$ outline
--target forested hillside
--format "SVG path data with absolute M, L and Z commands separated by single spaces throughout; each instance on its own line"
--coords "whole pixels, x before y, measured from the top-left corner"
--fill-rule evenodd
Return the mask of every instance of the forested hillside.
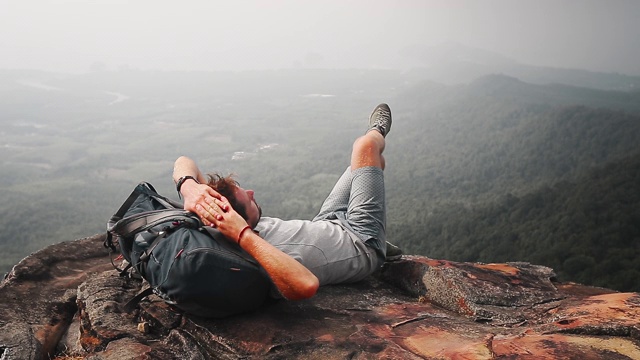
M 235 172 L 243 186 L 254 189 L 265 215 L 292 218 L 311 218 L 347 164 L 352 140 L 363 132 L 370 110 L 381 101 L 390 103 L 395 119 L 388 141 L 387 164 L 388 238 L 411 253 L 463 261 L 528 261 L 553 267 L 561 278 L 625 290 L 640 290 L 639 275 L 639 185 L 640 92 L 598 90 L 562 85 L 536 85 L 502 75 L 485 76 L 466 84 L 442 85 L 409 73 L 386 71 L 297 71 L 230 73 L 122 72 L 65 75 L 41 73 L 0 72 L 0 120 L 2 172 L 0 176 L 0 269 L 5 271 L 20 258 L 50 243 L 73 239 L 104 231 L 106 221 L 140 180 L 150 181 L 162 193 L 177 199 L 171 179 L 172 162 L 180 155 L 192 156 L 205 171 Z
M 496 262 L 521 261 L 547 265 L 555 269 L 560 278 L 610 288 L 640 291 L 640 154 L 629 157 L 587 172 L 573 181 L 563 181 L 540 187 L 534 191 L 518 195 L 509 192 L 493 201 L 471 206 L 453 204 L 437 207 L 426 216 L 418 216 L 414 226 L 398 232 L 408 248 L 417 253 L 428 254 L 433 257 L 467 261 Z
M 581 89 L 567 96 L 571 87 L 531 85 L 504 76 L 489 76 L 465 86 L 449 87 L 428 83 L 418 86 L 412 97 L 404 96 L 399 102 L 413 101 L 417 110 L 401 125 L 418 131 L 402 130 L 395 134 L 403 145 L 402 160 L 406 165 L 413 158 L 415 166 L 395 175 L 388 197 L 392 207 L 407 210 L 390 214 L 390 231 L 409 252 L 462 261 L 528 261 L 553 267 L 561 279 L 621 289 L 640 289 L 639 271 L 640 239 L 639 197 L 640 121 L 637 110 L 627 106 L 628 111 L 613 110 L 634 94 L 599 92 L 599 103 L 606 106 L 592 107 L 590 101 L 598 92 L 581 98 L 579 94 L 589 94 L 592 90 Z

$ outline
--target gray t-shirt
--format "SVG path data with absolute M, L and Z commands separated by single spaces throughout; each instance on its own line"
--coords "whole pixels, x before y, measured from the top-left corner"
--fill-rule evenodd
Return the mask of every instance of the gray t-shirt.
M 294 258 L 306 267 L 319 279 L 320 285 L 354 282 L 363 279 L 377 269 L 380 261 L 374 249 L 366 246 L 360 238 L 342 226 L 339 220 L 322 220 L 318 221 L 300 220 L 284 220 L 276 218 L 262 217 L 255 229 L 261 237 L 280 250 Z

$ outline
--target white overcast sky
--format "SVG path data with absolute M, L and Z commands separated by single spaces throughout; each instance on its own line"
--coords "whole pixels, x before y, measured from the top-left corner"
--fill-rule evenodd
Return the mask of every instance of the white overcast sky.
M 412 45 L 434 46 L 444 42 L 455 42 L 468 46 L 493 51 L 527 64 L 575 68 L 640 75 L 640 0 L 313 0 L 172 0 L 0 0 L 0 69 L 37 69 L 70 72 L 85 72 L 98 63 L 111 70 L 124 66 L 141 69 L 184 70 L 231 70 L 287 68 L 297 66 L 336 68 L 373 68 L 398 67 L 399 50 Z

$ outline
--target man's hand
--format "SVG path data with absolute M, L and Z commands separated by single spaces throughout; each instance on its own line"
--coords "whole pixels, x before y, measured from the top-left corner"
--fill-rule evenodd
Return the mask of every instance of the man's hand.
M 246 220 L 232 208 L 227 199 L 223 197 L 220 199 L 214 198 L 211 203 L 206 206 L 202 206 L 200 203 L 196 204 L 196 212 L 206 225 L 208 225 L 218 229 L 222 234 L 230 240 L 239 243 L 241 233 L 248 224 Z
M 247 221 L 233 209 L 227 199 L 207 185 L 203 184 L 199 184 L 192 180 L 187 180 L 180 189 L 184 199 L 184 209 L 196 213 L 204 224 L 216 228 L 226 237 L 233 241 L 238 242 L 240 233 L 247 225 Z
M 208 226 L 213 226 L 211 221 L 215 218 L 222 221 L 222 217 L 221 213 L 223 213 L 231 208 L 226 198 L 225 198 L 206 184 L 199 184 L 191 179 L 184 182 L 181 188 L 181 193 L 184 199 L 183 209 L 196 213 L 204 224 Z M 219 200 L 223 207 L 215 203 L 215 200 Z

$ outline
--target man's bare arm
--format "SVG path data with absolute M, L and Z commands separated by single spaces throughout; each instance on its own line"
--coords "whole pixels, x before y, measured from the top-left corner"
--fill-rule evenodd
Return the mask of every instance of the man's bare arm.
M 255 258 L 265 269 L 283 297 L 289 300 L 301 300 L 314 296 L 319 286 L 319 282 L 316 276 L 300 263 L 288 255 L 279 250 L 256 234 L 251 231 L 246 231 L 242 236 L 240 243 L 241 247 Z

